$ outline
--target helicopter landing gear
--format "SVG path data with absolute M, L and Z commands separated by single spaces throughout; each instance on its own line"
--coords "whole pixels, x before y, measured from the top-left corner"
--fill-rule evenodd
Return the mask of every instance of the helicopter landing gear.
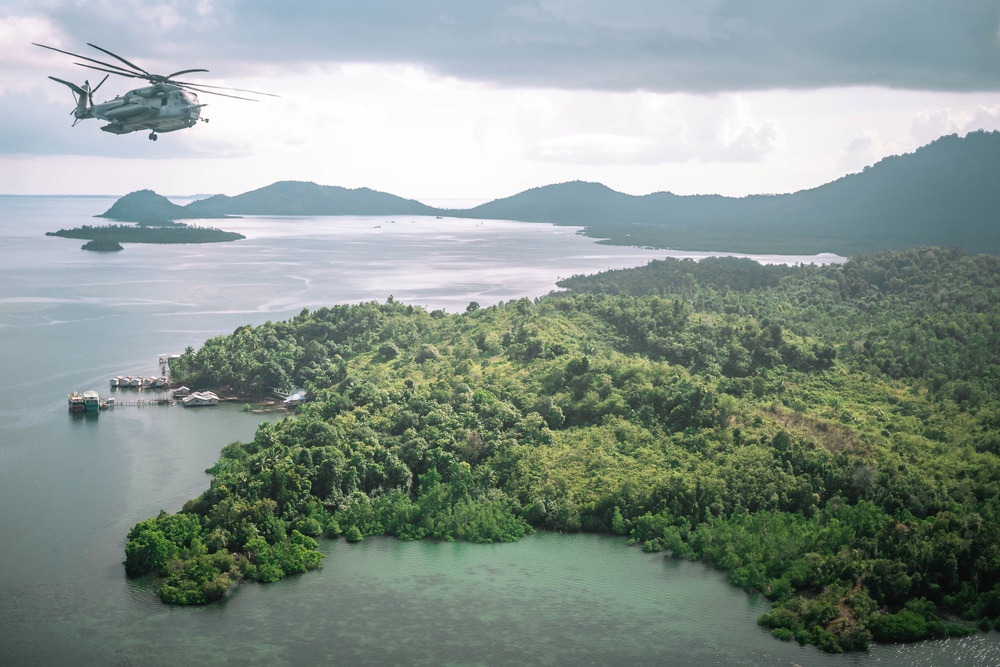
M 148 137 L 149 140 L 153 141 L 157 141 L 158 137 L 155 132 L 151 132 Z

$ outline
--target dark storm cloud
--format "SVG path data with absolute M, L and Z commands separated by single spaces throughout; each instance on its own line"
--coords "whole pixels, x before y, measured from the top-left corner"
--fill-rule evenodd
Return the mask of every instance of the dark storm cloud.
M 850 0 L 815 2 L 800 0 L 529 0 L 502 2 L 467 0 L 328 0 L 272 2 L 268 0 L 174 0 L 170 2 L 46 3 L 43 11 L 69 35 L 124 50 L 133 55 L 170 56 L 181 66 L 201 66 L 219 70 L 263 64 L 290 67 L 309 62 L 409 62 L 448 76 L 507 85 L 575 89 L 713 92 L 778 88 L 801 89 L 831 86 L 868 85 L 920 90 L 979 91 L 1000 89 L 1000 7 L 995 0 Z M 23 12 L 40 11 L 25 3 Z

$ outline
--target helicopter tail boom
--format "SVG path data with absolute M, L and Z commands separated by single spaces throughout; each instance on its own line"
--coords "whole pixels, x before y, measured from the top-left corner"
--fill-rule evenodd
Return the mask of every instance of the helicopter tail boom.
M 72 113 L 75 118 L 74 126 L 80 120 L 93 118 L 93 103 L 92 98 L 93 94 L 104 82 L 109 77 L 105 76 L 97 86 L 92 89 L 91 88 L 88 80 L 81 86 L 68 81 L 51 76 L 47 77 L 68 87 L 74 94 L 74 98 L 76 106 Z

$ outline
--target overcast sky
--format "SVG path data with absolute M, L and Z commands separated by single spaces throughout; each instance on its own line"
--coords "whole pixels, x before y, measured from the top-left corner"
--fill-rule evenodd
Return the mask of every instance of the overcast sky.
M 820 185 L 894 154 L 910 152 L 944 134 L 1000 129 L 1000 2 L 996 0 L 513 0 L 283 0 L 0 0 L 0 194 L 122 194 L 147 187 L 167 195 L 244 192 L 282 179 L 371 188 L 421 200 L 490 200 L 532 187 L 572 180 L 596 181 L 632 195 L 658 191 L 736 195 L 790 192 Z M 149 142 L 146 131 L 117 137 L 100 131 L 97 119 L 71 126 L 72 94 L 47 76 L 97 83 L 102 75 L 74 65 L 74 58 L 31 46 L 32 41 L 108 61 L 86 43 L 96 43 L 157 74 L 202 67 L 211 71 L 186 77 L 207 84 L 264 90 L 281 96 L 252 103 L 201 94 L 208 122 Z M 142 83 L 112 76 L 94 96 L 102 102 Z

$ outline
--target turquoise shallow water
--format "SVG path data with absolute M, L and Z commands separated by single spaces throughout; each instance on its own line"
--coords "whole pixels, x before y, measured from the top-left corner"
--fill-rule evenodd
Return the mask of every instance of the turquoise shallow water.
M 110 376 L 155 373 L 157 354 L 176 352 L 247 323 L 284 319 L 304 308 L 388 297 L 450 311 L 548 292 L 560 276 L 642 264 L 667 253 L 597 245 L 571 229 L 498 221 L 348 218 L 249 218 L 212 223 L 247 235 L 246 242 L 205 246 L 131 246 L 113 255 L 82 252 L 78 241 L 45 237 L 43 232 L 86 224 L 112 200 L 0 197 L 0 553 L 0 662 L 13 665 L 340 664 L 744 665 L 1000 665 L 1000 642 L 996 633 L 956 641 L 874 649 L 868 655 L 834 656 L 774 640 L 754 624 L 767 602 L 729 586 L 723 575 L 707 567 L 642 553 L 616 538 L 538 534 L 511 546 L 370 539 L 359 545 L 325 541 L 325 568 L 271 585 L 243 584 L 224 603 L 201 609 L 168 608 L 157 601 L 147 582 L 126 580 L 120 561 L 127 531 L 133 524 L 162 510 L 175 511 L 209 484 L 205 470 L 229 441 L 249 438 L 266 415 L 245 414 L 234 404 L 199 411 L 172 407 L 120 408 L 90 419 L 67 415 L 66 394 L 72 389 L 105 388 Z

